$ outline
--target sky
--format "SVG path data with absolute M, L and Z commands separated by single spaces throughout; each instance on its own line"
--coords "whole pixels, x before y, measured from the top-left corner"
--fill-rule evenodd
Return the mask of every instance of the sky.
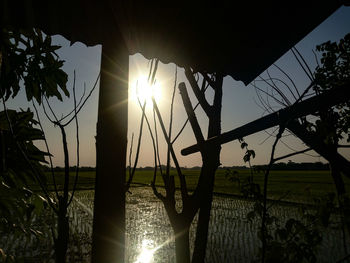
M 83 88 L 85 83 L 87 92 L 92 88 L 99 74 L 101 55 L 101 45 L 90 47 L 78 42 L 72 44 L 61 36 L 53 36 L 53 43 L 63 46 L 57 52 L 60 58 L 65 60 L 63 70 L 69 75 L 68 88 L 72 95 L 73 72 L 76 71 L 76 81 L 77 97 L 82 96 Z M 225 77 L 223 87 L 222 132 L 226 132 L 259 118 L 267 113 L 261 106 L 253 84 L 245 86 L 242 82 L 234 80 L 230 77 Z M 304 57 L 312 69 L 316 66 L 315 56 L 312 51 L 316 45 L 329 40 L 337 41 L 350 31 L 350 7 L 341 7 L 332 15 L 295 46 Z M 80 159 L 80 166 L 95 166 L 96 155 L 95 142 L 97 115 L 98 91 L 98 86 L 79 115 Z M 140 54 L 130 56 L 129 69 L 129 121 L 128 134 L 129 150 L 132 132 L 135 140 L 138 136 L 141 114 L 140 108 L 132 95 L 137 80 L 142 76 L 147 76 L 149 69 L 149 62 Z M 176 65 L 172 63 L 168 64 L 160 64 L 157 72 L 156 79 L 161 91 L 161 97 L 158 101 L 165 123 L 169 121 L 170 104 L 171 94 L 174 86 Z M 245 138 L 250 148 L 256 152 L 256 157 L 252 160 L 252 164 L 264 164 L 268 162 L 274 137 L 270 135 L 276 130 L 274 128 L 267 131 L 263 131 Z M 289 51 L 274 63 L 280 67 L 292 78 L 299 90 L 303 91 L 309 82 L 305 74 L 290 51 Z M 201 166 L 201 158 L 199 153 L 181 157 L 180 150 L 195 143 L 195 139 L 188 124 L 174 145 L 180 165 L 186 167 Z M 50 147 L 50 151 L 54 156 L 53 160 L 55 166 L 63 166 L 63 154 L 60 131 L 46 120 L 45 116 L 41 112 L 40 116 Z M 237 141 L 233 141 L 222 146 L 221 157 L 222 166 L 245 165 L 243 161 L 244 152 Z M 153 166 L 153 150 L 148 130 L 145 125 L 138 167 Z M 307 148 L 298 139 L 291 135 L 286 134 L 277 147 L 276 157 Z M 186 115 L 177 89 L 175 92 L 173 135 L 176 134 L 186 119 Z M 73 96 L 62 103 L 53 98 L 50 103 L 59 117 L 73 110 Z M 74 122 L 67 129 L 71 166 L 75 165 L 76 159 L 76 135 Z M 297 162 L 307 162 L 326 161 L 313 152 L 286 159 Z M 16 98 L 8 103 L 9 108 L 26 108 L 32 105 L 26 101 L 24 92 L 21 92 Z M 185 82 L 194 106 L 196 102 L 182 68 L 177 68 L 177 83 Z M 195 112 L 205 136 L 208 123 L 203 112 L 200 108 Z M 165 163 L 166 145 L 159 129 L 161 163 Z M 268 70 L 271 76 L 287 79 L 272 65 Z M 350 148 L 340 150 L 345 157 L 350 159 Z M 255 83 L 260 89 L 265 89 L 266 85 L 257 79 Z M 270 100 L 275 110 L 281 108 L 279 104 L 275 104 Z M 152 117 L 152 112 L 149 106 L 147 110 L 150 120 Z M 292 99 L 286 88 L 281 86 L 284 92 Z M 206 96 L 209 101 L 213 94 L 209 91 Z M 134 142 L 133 154 L 136 147 Z M 41 148 L 44 144 L 38 144 Z M 265 72 L 262 77 L 266 76 Z

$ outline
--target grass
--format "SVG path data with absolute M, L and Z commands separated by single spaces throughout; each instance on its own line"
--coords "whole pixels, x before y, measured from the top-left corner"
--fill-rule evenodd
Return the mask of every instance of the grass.
M 301 199 L 317 197 L 330 193 L 335 193 L 335 188 L 329 171 L 271 171 L 269 178 L 268 190 L 268 194 L 274 198 L 278 198 L 288 192 L 293 196 L 304 197 Z M 218 193 L 227 194 L 240 194 L 237 181 L 230 181 L 226 174 L 226 170 L 217 170 L 214 191 Z M 80 172 L 78 182 L 78 190 L 89 189 L 94 189 L 95 176 L 95 172 Z M 132 183 L 139 184 L 150 184 L 153 176 L 153 171 L 149 170 L 137 170 Z M 188 188 L 190 191 L 194 190 L 198 180 L 200 170 L 184 170 L 183 172 L 186 177 Z M 237 176 L 242 183 L 249 177 L 250 171 L 249 169 L 243 170 L 237 170 Z M 264 173 L 254 173 L 254 182 L 260 184 L 261 190 L 263 187 L 263 183 Z M 56 173 L 56 177 L 55 177 L 60 189 L 63 184 L 63 173 Z M 161 176 L 158 174 L 156 181 L 156 185 L 160 187 L 163 185 Z M 350 189 L 350 180 L 344 177 L 345 187 Z M 74 181 L 74 173 L 71 173 L 70 180 L 70 188 L 72 188 Z M 52 178 L 49 174 L 48 177 L 48 183 L 51 189 L 53 189 Z M 179 187 L 179 181 L 173 170 L 172 172 L 175 177 L 176 186 Z
M 295 196 L 299 196 L 308 197 L 306 196 L 316 197 L 324 195 L 331 192 L 335 192 L 335 188 L 329 171 L 271 171 L 269 178 L 268 191 L 269 195 L 276 197 L 282 196 L 288 192 Z M 238 182 L 230 181 L 228 177 L 225 174 L 225 170 L 218 170 L 216 174 L 214 191 L 218 193 L 231 194 L 240 194 Z M 149 184 L 152 179 L 152 171 L 137 171 L 133 181 L 135 183 Z M 185 170 L 184 173 L 187 179 L 188 189 L 193 190 L 198 180 L 199 172 L 198 170 Z M 239 179 L 240 179 L 241 183 L 248 178 L 250 174 L 250 170 L 237 170 Z M 260 173 L 254 174 L 254 182 L 259 184 L 262 190 L 263 186 L 264 173 Z M 157 176 L 156 185 L 160 186 L 163 184 L 160 176 Z M 350 185 L 350 181 L 345 177 L 345 183 L 348 189 Z M 175 177 L 176 185 L 179 186 L 179 182 L 177 177 Z

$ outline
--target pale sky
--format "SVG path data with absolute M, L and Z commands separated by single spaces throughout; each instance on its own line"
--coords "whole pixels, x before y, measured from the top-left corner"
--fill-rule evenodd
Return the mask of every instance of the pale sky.
M 63 46 L 58 52 L 61 59 L 65 60 L 64 69 L 69 75 L 69 81 L 68 86 L 71 93 L 71 98 L 62 103 L 52 100 L 52 105 L 59 116 L 68 112 L 73 108 L 72 91 L 73 70 L 76 70 L 78 97 L 82 94 L 84 82 L 88 91 L 93 85 L 98 75 L 100 64 L 101 46 L 87 47 L 81 43 L 76 43 L 71 46 L 69 42 L 60 36 L 53 36 L 53 42 Z M 227 76 L 224 80 L 223 93 L 222 132 L 231 130 L 256 119 L 265 114 L 259 105 L 255 90 L 252 85 L 245 86 L 242 82 L 236 81 Z M 316 65 L 312 50 L 315 46 L 328 40 L 336 41 L 350 31 L 350 7 L 342 7 L 301 41 L 296 46 L 313 69 Z M 79 116 L 80 130 L 80 158 L 81 166 L 95 166 L 95 142 L 97 114 L 98 86 Z M 160 86 L 162 95 L 158 105 L 163 113 L 165 123 L 167 123 L 170 109 L 170 97 L 174 84 L 175 63 L 165 65 L 160 63 L 156 78 Z M 268 162 L 273 141 L 265 131 L 245 138 L 250 148 L 255 150 L 257 157 L 251 162 L 255 164 L 263 164 Z M 189 125 L 176 142 L 175 147 L 181 167 L 201 166 L 201 159 L 199 153 L 184 157 L 180 153 L 181 149 L 195 143 L 195 139 Z M 301 92 L 307 86 L 308 80 L 289 51 L 275 62 L 292 77 Z M 60 132 L 58 128 L 45 121 L 45 116 L 41 115 L 50 146 L 50 149 L 54 156 L 54 165 L 63 166 L 63 157 Z M 232 142 L 222 146 L 221 160 L 222 166 L 245 165 L 242 159 L 244 154 L 238 142 Z M 130 57 L 129 78 L 131 86 L 140 75 L 148 75 L 148 60 L 144 59 L 142 55 L 138 54 Z M 139 166 L 153 166 L 153 150 L 148 132 L 145 125 L 140 155 Z M 128 135 L 130 143 L 132 133 L 135 133 L 134 141 L 138 135 L 141 112 L 135 101 L 130 98 L 129 105 L 129 122 Z M 283 142 L 278 145 L 276 156 L 287 154 L 294 150 L 300 150 L 306 147 L 292 136 L 283 137 Z M 186 114 L 181 101 L 178 90 L 176 90 L 174 117 L 174 135 L 179 130 L 186 118 Z M 73 121 L 71 125 L 67 130 L 69 145 L 71 165 L 75 165 L 75 129 Z M 325 161 L 314 152 L 310 152 L 311 156 L 302 154 L 289 159 L 298 162 L 306 162 Z M 17 108 L 21 107 L 25 109 L 31 106 L 26 101 L 23 91 L 15 100 L 8 103 L 8 108 Z M 184 75 L 183 69 L 178 68 L 178 76 L 177 83 L 184 81 L 190 93 L 193 106 L 196 102 Z M 196 112 L 205 135 L 207 121 L 202 111 L 198 108 Z M 159 129 L 161 156 L 162 162 L 165 163 L 165 143 Z M 280 77 L 275 68 L 271 68 L 270 72 L 272 76 Z M 350 149 L 341 150 L 349 160 L 350 156 Z M 207 98 L 211 95 L 209 91 Z M 264 86 L 260 83 L 260 87 Z

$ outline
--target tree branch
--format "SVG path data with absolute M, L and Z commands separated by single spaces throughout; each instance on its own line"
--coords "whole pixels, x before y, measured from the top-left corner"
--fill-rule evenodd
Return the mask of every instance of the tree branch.
M 189 99 L 185 83 L 181 81 L 178 88 L 179 88 L 182 99 L 188 118 L 190 123 L 198 144 L 200 148 L 204 140 L 204 138 L 200 127 L 193 109 L 192 106 L 190 99 Z
M 193 91 L 201 106 L 208 117 L 210 116 L 211 112 L 212 111 L 211 106 L 207 101 L 205 97 L 204 92 L 201 91 L 194 77 L 191 69 L 187 67 L 185 69 L 185 74 L 188 80 L 189 81 Z
M 179 164 L 175 153 L 166 131 L 161 115 L 155 100 L 156 99 L 152 98 L 153 106 L 157 115 L 163 134 L 167 143 L 170 147 L 170 151 L 172 156 L 172 158 L 176 167 L 177 173 L 179 177 L 180 181 L 180 186 L 182 199 L 185 200 L 188 198 L 188 194 L 186 180 L 184 175 L 183 175 Z

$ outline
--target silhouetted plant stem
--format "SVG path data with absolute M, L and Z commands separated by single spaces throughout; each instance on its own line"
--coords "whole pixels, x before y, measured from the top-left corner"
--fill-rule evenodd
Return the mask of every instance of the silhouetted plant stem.
M 129 189 L 135 173 L 138 162 L 139 154 L 140 152 L 141 142 L 143 131 L 143 126 L 145 115 L 144 113 L 146 105 L 146 100 L 141 108 L 142 110 L 141 122 L 140 123 L 139 135 L 138 140 L 137 147 L 134 164 L 132 168 L 131 167 L 131 161 L 132 145 L 133 143 L 131 143 L 130 154 L 129 158 L 130 162 L 129 172 L 129 176 L 128 180 L 126 184 L 125 191 L 127 192 Z M 133 142 L 133 136 L 132 138 L 132 142 Z
M 263 203 L 262 220 L 261 224 L 262 254 L 262 263 L 266 262 L 265 261 L 266 251 L 266 244 L 267 246 L 266 237 L 267 231 L 266 226 L 267 206 L 267 190 L 269 173 L 272 166 L 275 161 L 274 156 L 277 144 L 281 137 L 285 129 L 284 125 L 280 125 L 279 131 L 275 139 L 271 152 L 270 161 L 265 172 L 264 178 L 263 199 Z
M 204 262 L 205 259 L 208 235 L 208 231 L 212 201 L 215 173 L 220 164 L 220 156 L 221 146 L 218 144 L 204 149 L 201 153 L 202 154 L 203 164 L 197 187 L 194 193 L 195 200 L 199 201 L 199 212 L 194 251 L 193 253 L 192 262 L 197 263 Z M 210 115 L 208 116 L 209 120 L 208 131 L 208 138 L 221 134 L 221 119 L 222 97 L 222 92 L 223 76 L 217 73 L 213 82 L 212 87 L 215 92 Z
M 168 136 L 163 122 L 162 117 L 156 102 L 154 98 L 152 98 L 153 106 L 155 110 L 157 116 L 164 136 L 167 143 L 170 147 L 170 152 L 176 168 L 180 181 L 180 185 L 181 193 L 183 200 L 186 199 L 187 199 L 188 195 L 187 188 L 186 180 L 182 172 L 179 164 L 174 150 Z
M 45 145 L 48 155 L 50 165 L 50 169 L 53 182 L 54 186 L 54 190 L 56 195 L 56 198 L 58 198 L 58 192 L 57 185 L 55 177 L 53 164 L 52 160 L 52 156 L 49 147 L 46 137 L 41 121 L 37 108 L 34 101 L 33 102 L 33 107 L 35 110 L 39 126 L 44 135 L 44 139 Z

